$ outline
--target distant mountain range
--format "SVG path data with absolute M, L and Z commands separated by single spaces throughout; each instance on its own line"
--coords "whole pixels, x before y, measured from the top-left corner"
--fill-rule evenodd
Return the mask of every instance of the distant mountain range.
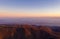
M 0 18 L 0 24 L 31 24 L 44 25 L 49 25 L 56 26 L 60 26 L 60 18 L 55 17 L 57 18 L 50 18 L 46 17 L 48 18 Z

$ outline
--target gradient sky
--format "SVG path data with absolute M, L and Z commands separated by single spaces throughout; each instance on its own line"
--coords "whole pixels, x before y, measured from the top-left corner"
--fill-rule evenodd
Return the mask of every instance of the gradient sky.
M 0 17 L 60 17 L 60 0 L 0 0 Z

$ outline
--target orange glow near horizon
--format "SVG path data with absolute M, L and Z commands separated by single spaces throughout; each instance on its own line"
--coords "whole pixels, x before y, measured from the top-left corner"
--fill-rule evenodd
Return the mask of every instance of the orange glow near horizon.
M 41 12 L 40 14 L 34 13 L 24 13 L 26 14 L 20 13 L 0 13 L 0 17 L 60 17 L 60 14 L 55 14 L 55 13 L 53 14 L 51 13 L 52 14 L 48 13 L 42 14 Z
M 1 0 L 0 3 L 0 18 L 9 17 L 13 18 L 11 17 L 15 18 L 18 17 L 22 18 L 27 17 L 60 17 L 60 1 L 56 0 L 52 1 L 54 0 L 48 0 L 44 1 L 42 0 L 36 1 L 38 0 L 34 1 L 36 0 L 31 1 L 33 0 L 28 1 L 24 1 L 24 0 L 23 1 L 19 0 L 19 1 L 17 0 L 13 1 L 13 0 L 8 1 L 10 0 L 4 1 Z

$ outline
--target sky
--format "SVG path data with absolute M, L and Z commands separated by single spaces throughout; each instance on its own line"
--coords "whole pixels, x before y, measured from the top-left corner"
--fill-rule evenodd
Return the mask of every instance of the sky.
M 60 0 L 0 0 L 0 18 L 3 17 L 60 17 Z

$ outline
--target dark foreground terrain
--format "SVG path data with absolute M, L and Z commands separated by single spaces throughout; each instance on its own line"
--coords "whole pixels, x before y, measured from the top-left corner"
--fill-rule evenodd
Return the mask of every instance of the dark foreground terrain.
M 54 26 L 55 27 L 42 26 L 29 25 L 22 25 L 14 24 L 16 25 L 11 24 L 13 25 L 8 25 L 4 24 L 3 26 L 1 23 L 0 28 L 0 39 L 60 39 L 60 27 Z

